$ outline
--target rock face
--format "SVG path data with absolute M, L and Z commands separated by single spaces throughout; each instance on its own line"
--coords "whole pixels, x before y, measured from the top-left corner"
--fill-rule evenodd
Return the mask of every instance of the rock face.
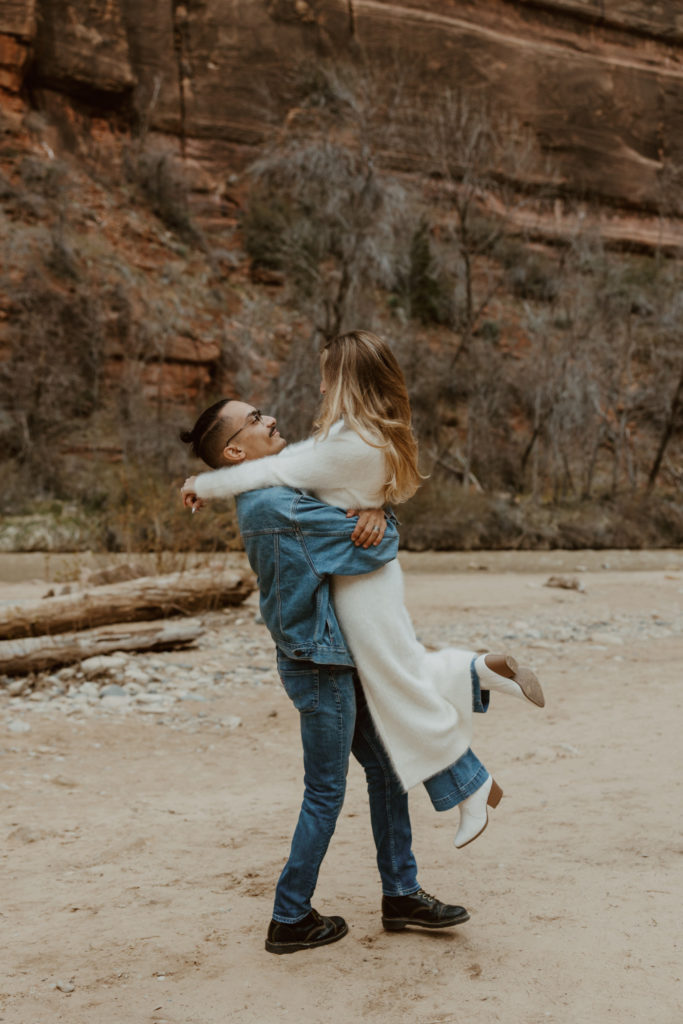
M 96 102 L 99 93 L 105 103 L 109 97 L 125 93 L 137 83 L 130 61 L 128 43 L 120 5 L 106 0 L 78 0 L 67 5 L 65 18 L 64 3 L 37 3 L 38 28 L 33 41 L 34 76 L 37 82 L 56 90 L 83 96 Z
M 207 172 L 212 181 L 251 158 L 286 109 L 287 74 L 322 54 L 351 57 L 358 43 L 379 66 L 398 52 L 403 68 L 414 67 L 441 84 L 479 86 L 533 130 L 559 170 L 569 194 L 594 197 L 606 206 L 630 211 L 634 233 L 648 239 L 648 221 L 637 222 L 640 213 L 655 215 L 661 207 L 661 180 L 667 164 L 683 164 L 683 10 L 679 3 L 644 0 L 412 0 L 396 3 L 385 0 L 220 0 L 145 0 L 5 0 L 0 11 L 0 86 L 4 103 L 16 102 L 20 90 L 49 109 L 56 96 L 100 114 L 107 111 L 177 140 L 179 152 Z M 671 224 L 683 210 L 670 210 Z M 652 221 L 653 240 L 661 226 Z
M 7 0 L 0 12 L 0 86 L 3 105 L 9 97 L 15 96 L 20 90 L 30 49 L 30 45 L 36 34 L 35 0 Z

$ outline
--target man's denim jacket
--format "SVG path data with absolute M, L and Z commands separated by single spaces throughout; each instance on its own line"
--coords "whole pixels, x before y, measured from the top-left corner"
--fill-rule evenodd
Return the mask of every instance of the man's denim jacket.
M 346 644 L 330 599 L 329 575 L 359 575 L 375 570 L 397 557 L 398 533 L 392 516 L 388 522 L 385 535 L 380 545 L 366 549 L 356 547 L 350 540 L 356 520 L 347 518 L 344 510 L 330 506 L 300 491 L 281 486 L 247 492 L 237 497 L 238 520 L 248 559 L 258 578 L 261 614 L 279 650 L 289 658 L 325 664 L 353 666 L 353 660 Z

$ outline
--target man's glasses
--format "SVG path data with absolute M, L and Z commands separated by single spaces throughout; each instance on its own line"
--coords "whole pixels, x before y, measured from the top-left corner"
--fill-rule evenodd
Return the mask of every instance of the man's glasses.
M 261 411 L 255 409 L 250 412 L 244 424 L 232 435 L 225 441 L 224 446 L 225 447 L 247 427 L 259 423 L 263 423 L 263 415 Z

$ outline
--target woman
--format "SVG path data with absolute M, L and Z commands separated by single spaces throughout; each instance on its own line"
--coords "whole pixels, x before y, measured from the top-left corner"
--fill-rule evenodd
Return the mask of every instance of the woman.
M 498 655 L 477 656 L 472 652 L 451 648 L 428 653 L 417 639 L 403 599 L 403 579 L 397 560 L 369 575 L 333 578 L 334 608 L 355 661 L 373 719 L 405 789 L 423 781 L 437 810 L 459 805 L 460 823 L 454 842 L 460 848 L 473 840 L 487 826 L 487 806 L 496 807 L 503 792 L 469 748 L 473 706 L 484 712 L 489 696 L 480 697 L 480 686 L 520 696 L 543 707 L 543 693 L 532 671 L 518 668 L 514 659 Z M 342 335 L 327 344 L 321 354 L 321 416 L 314 437 L 270 456 L 190 478 L 182 488 L 186 503 L 213 497 L 224 497 L 263 487 L 282 485 L 309 490 L 322 500 L 345 509 L 377 509 L 388 503 L 400 503 L 414 494 L 421 479 L 417 466 L 417 444 L 412 433 L 409 401 L 402 372 L 388 345 L 373 334 L 359 331 Z

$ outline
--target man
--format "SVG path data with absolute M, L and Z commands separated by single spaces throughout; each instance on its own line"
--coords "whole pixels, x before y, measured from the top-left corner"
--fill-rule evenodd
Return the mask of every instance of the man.
M 248 492 L 237 498 L 238 519 L 247 555 L 259 581 L 261 613 L 277 647 L 278 670 L 285 690 L 299 712 L 304 761 L 304 796 L 288 859 L 277 884 L 273 912 L 265 947 L 272 953 L 287 953 L 335 942 L 348 932 L 343 917 L 324 917 L 310 906 L 318 874 L 343 804 L 350 751 L 363 766 L 367 779 L 372 827 L 383 891 L 382 920 L 386 930 L 400 930 L 409 925 L 440 929 L 462 923 L 470 918 L 465 908 L 445 904 L 424 892 L 418 885 L 407 800 L 372 723 L 350 655 L 330 601 L 329 575 L 355 575 L 371 572 L 397 556 L 398 537 L 394 523 L 389 521 L 381 546 L 372 540 L 385 529 L 375 529 L 379 515 L 366 514 L 356 524 L 343 512 L 299 491 L 277 487 Z M 287 444 L 277 429 L 276 420 L 241 401 L 223 400 L 203 412 L 192 431 L 180 435 L 208 465 L 215 469 L 277 453 Z M 201 506 L 189 480 L 183 489 L 184 501 L 194 510 Z

